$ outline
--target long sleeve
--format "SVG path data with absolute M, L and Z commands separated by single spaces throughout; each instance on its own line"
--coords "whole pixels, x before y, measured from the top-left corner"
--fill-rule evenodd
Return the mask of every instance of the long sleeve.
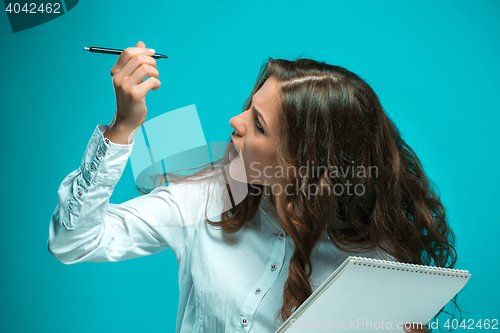
M 157 187 L 147 195 L 143 195 L 118 205 L 109 203 L 109 199 L 122 174 L 132 150 L 134 142 L 127 145 L 116 144 L 102 137 L 107 125 L 97 125 L 85 151 L 80 167 L 68 175 L 61 183 L 58 190 L 58 203 L 51 217 L 47 245 L 48 251 L 62 263 L 120 261 L 155 254 L 171 247 L 179 262 L 183 248 L 202 219 L 202 208 L 207 197 L 202 185 L 171 184 L 167 187 Z

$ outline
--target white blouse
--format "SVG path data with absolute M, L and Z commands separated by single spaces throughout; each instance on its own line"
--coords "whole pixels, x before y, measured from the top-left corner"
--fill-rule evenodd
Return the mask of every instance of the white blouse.
M 179 285 L 180 295 L 177 317 L 177 333 L 207 332 L 273 332 L 283 323 L 274 319 L 282 305 L 283 286 L 288 276 L 288 264 L 294 249 L 293 242 L 286 236 L 277 219 L 274 207 L 264 195 L 258 213 L 235 234 L 226 237 L 220 230 L 204 222 L 205 212 L 212 221 L 220 221 L 222 210 L 221 193 L 223 187 L 220 182 L 176 183 L 156 188 L 149 193 L 120 204 L 110 204 L 109 199 L 124 170 L 134 143 L 126 145 L 116 144 L 103 137 L 107 125 L 98 125 L 89 142 L 79 168 L 68 175 L 62 182 L 58 190 L 58 204 L 51 218 L 47 246 L 50 253 L 62 263 L 96 262 L 119 261 L 151 255 L 170 248 L 176 256 L 179 267 Z M 313 272 L 310 279 L 313 292 L 350 254 L 338 250 L 331 242 L 326 233 L 312 253 Z M 392 258 L 381 251 L 352 254 L 354 255 L 388 260 Z

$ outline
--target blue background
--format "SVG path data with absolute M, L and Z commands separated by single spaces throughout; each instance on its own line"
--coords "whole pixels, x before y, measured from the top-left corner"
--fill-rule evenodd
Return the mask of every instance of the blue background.
M 79 167 L 86 146 L 97 124 L 110 124 L 116 105 L 110 71 L 118 56 L 82 52 L 84 46 L 123 48 L 134 46 L 139 40 L 170 59 L 157 61 L 161 89 L 147 94 L 148 119 L 187 105 L 195 104 L 208 141 L 226 141 L 230 133 L 229 119 L 238 113 L 253 86 L 262 62 L 269 57 L 289 59 L 304 56 L 342 66 L 358 74 L 372 86 L 387 111 L 421 159 L 428 174 L 438 185 L 451 223 L 458 237 L 459 268 L 469 270 L 473 276 L 458 300 L 468 312 L 464 319 L 498 319 L 500 304 L 498 235 L 500 231 L 498 210 L 499 168 L 499 62 L 500 4 L 496 1 L 348 1 L 318 1 L 240 2 L 216 0 L 195 3 L 175 1 L 82 1 L 69 12 L 54 20 L 28 30 L 12 33 L 6 13 L 0 13 L 1 107 L 2 139 L 0 253 L 2 266 L 0 332 L 175 332 L 178 299 L 177 264 L 171 249 L 154 256 L 121 262 L 62 265 L 47 250 L 49 219 L 57 204 L 57 190 L 64 177 Z M 137 195 L 129 162 L 110 202 L 119 204 Z

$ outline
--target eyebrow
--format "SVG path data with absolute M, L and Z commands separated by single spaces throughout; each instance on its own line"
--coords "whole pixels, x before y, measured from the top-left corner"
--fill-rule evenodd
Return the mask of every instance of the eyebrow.
M 252 107 L 251 107 L 253 110 L 257 115 L 263 122 L 266 126 L 267 128 L 267 124 L 260 111 L 257 110 L 254 106 L 253 99 L 253 95 L 252 97 Z

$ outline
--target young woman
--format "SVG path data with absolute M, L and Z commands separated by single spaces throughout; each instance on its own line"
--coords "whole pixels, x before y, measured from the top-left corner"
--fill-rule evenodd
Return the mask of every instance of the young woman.
M 230 119 L 234 150 L 227 149 L 224 157 L 190 176 L 167 180 L 169 184 L 119 205 L 109 204 L 109 198 L 124 169 L 133 145 L 133 135 L 146 119 L 145 95 L 161 86 L 155 61 L 143 42 L 125 50 L 111 70 L 117 101 L 115 117 L 109 126 L 98 125 L 87 147 L 80 167 L 65 178 L 59 189 L 59 202 L 50 222 L 48 250 L 65 265 L 80 262 L 118 261 L 150 255 L 171 248 L 178 260 L 180 296 L 177 332 L 274 332 L 349 255 L 354 255 L 451 268 L 455 263 L 454 235 L 445 218 L 445 211 L 413 150 L 407 145 L 385 112 L 375 92 L 358 76 L 344 68 L 308 59 L 289 61 L 272 58 L 263 66 L 242 113 Z M 428 332 L 425 328 L 414 328 L 412 332 Z

